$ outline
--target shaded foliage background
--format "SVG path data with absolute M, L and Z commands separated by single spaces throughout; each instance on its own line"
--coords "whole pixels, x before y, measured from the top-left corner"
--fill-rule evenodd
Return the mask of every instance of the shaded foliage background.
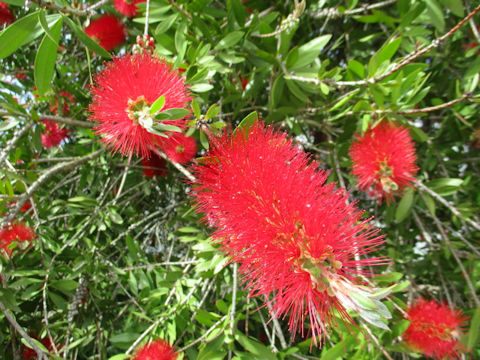
M 310 340 L 290 336 L 284 320 L 269 321 L 268 310 L 259 299 L 248 299 L 235 270 L 207 239 L 210 231 L 192 209 L 184 176 L 171 165 L 167 176 L 154 179 L 143 177 L 139 158 L 127 159 L 104 151 L 88 120 L 89 84 L 111 55 L 127 53 L 144 30 L 146 3 L 140 4 L 140 14 L 132 19 L 122 18 L 128 29 L 128 42 L 111 54 L 101 49 L 80 30 L 100 13 L 116 13 L 112 3 L 7 0 L 18 21 L 0 33 L 0 145 L 0 213 L 26 221 L 39 235 L 30 248 L 1 259 L 2 286 L 0 290 L 0 342 L 6 359 L 17 357 L 25 341 L 4 315 L 13 314 L 17 322 L 28 334 L 51 338 L 56 345 L 51 356 L 73 359 L 124 359 L 141 343 L 158 336 L 176 344 L 186 359 L 337 359 L 405 358 L 418 355 L 405 348 L 400 337 L 408 325 L 401 310 L 420 295 L 446 301 L 470 317 L 462 342 L 470 351 L 467 356 L 478 357 L 480 265 L 479 170 L 478 82 L 480 69 L 478 22 L 480 15 L 473 16 L 458 28 L 454 28 L 477 4 L 459 0 L 405 0 L 362 3 L 355 1 L 308 1 L 304 3 L 277 1 L 151 0 L 148 33 L 155 38 L 157 53 L 182 70 L 199 108 L 192 117 L 219 128 L 225 124 L 234 127 L 255 110 L 266 122 L 289 133 L 330 172 L 330 180 L 343 185 L 389 239 L 378 254 L 394 259 L 381 280 L 384 285 L 398 283 L 386 304 L 393 313 L 389 331 L 362 324 L 355 337 L 343 327 L 330 333 L 323 348 L 310 348 Z M 387 118 L 408 126 L 417 146 L 419 182 L 391 204 L 379 202 L 356 190 L 348 152 L 354 133 L 364 131 L 371 123 Z M 45 150 L 39 141 L 43 128 L 38 119 L 48 117 L 70 128 L 72 136 L 59 147 Z M 69 114 L 53 115 L 50 108 L 61 91 L 67 91 L 76 97 Z M 201 145 L 200 156 L 208 146 L 206 134 L 193 126 L 191 131 Z M 34 205 L 28 213 L 21 213 L 9 203 L 28 200 Z

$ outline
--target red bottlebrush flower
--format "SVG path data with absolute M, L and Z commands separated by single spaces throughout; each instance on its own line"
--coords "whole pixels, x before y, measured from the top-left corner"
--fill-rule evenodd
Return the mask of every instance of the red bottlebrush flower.
M 383 197 L 391 201 L 395 192 L 403 190 L 406 187 L 413 181 L 418 168 L 415 164 L 416 159 L 416 155 L 413 141 L 409 134 L 408 129 L 387 122 L 383 122 L 378 125 L 369 129 L 362 135 L 357 135 L 350 149 L 350 154 L 353 164 L 353 175 L 358 178 L 358 187 L 366 191 L 371 188 L 381 201 Z
M 0 26 L 7 25 L 11 24 L 15 19 L 14 15 L 8 7 L 8 4 L 0 1 Z
M 41 140 L 42 144 L 45 148 L 49 148 L 57 146 L 61 143 L 61 141 L 69 137 L 69 130 L 65 128 L 60 129 L 57 122 L 47 119 L 43 119 L 39 120 L 45 125 L 46 132 L 41 134 Z
M 354 322 L 347 313 L 347 309 L 353 309 L 366 319 L 364 310 L 353 296 L 370 297 L 374 290 L 368 288 L 356 275 L 371 276 L 366 265 L 387 263 L 384 258 L 358 259 L 359 255 L 365 255 L 383 243 L 383 238 L 369 223 L 369 219 L 362 219 L 362 212 L 351 203 L 347 204 L 348 195 L 344 189 L 335 189 L 335 183 L 325 184 L 328 173 L 318 169 L 319 164 L 295 146 L 285 134 L 274 131 L 257 122 L 247 134 L 244 129 L 212 139 L 213 144 L 201 163 L 194 167 L 197 180 L 192 194 L 197 202 L 199 211 L 205 213 L 205 220 L 218 229 L 212 235 L 234 262 L 239 264 L 251 296 L 264 296 L 272 301 L 272 316 L 289 318 L 289 330 L 294 333 L 298 330 L 304 335 L 304 324 L 310 323 L 310 331 L 316 344 L 318 335 L 322 341 L 328 324 L 335 326 L 334 309 L 337 309 L 347 323 Z M 377 297 L 374 304 L 380 310 L 389 313 Z M 379 316 L 374 311 L 368 315 Z
M 13 250 L 9 246 L 14 242 L 18 242 L 20 243 L 33 240 L 35 237 L 33 230 L 25 224 L 21 222 L 18 222 L 11 225 L 4 227 L 0 229 L 0 249 L 2 249 L 7 256 L 10 256 Z
M 181 133 L 173 133 L 169 138 L 164 141 L 162 145 L 162 149 L 170 160 L 177 163 L 184 164 L 189 162 L 193 159 L 196 154 L 197 150 L 197 145 L 195 139 L 192 137 L 188 137 Z
M 173 348 L 169 343 L 162 339 L 158 339 L 145 345 L 137 350 L 133 359 L 134 360 L 174 360 L 177 358 L 177 354 Z
M 84 29 L 86 34 L 100 44 L 105 50 L 109 51 L 120 45 L 125 41 L 126 37 L 126 31 L 124 26 L 114 15 L 105 14 L 96 19 L 91 21 L 89 26 Z
M 427 301 L 421 297 L 416 303 L 407 310 L 407 318 L 411 323 L 403 335 L 407 345 L 414 350 L 423 353 L 425 356 L 437 359 L 448 358 L 459 358 L 459 350 L 462 348 L 458 340 L 461 335 L 462 325 L 467 318 L 462 316 L 461 312 L 451 309 L 448 305 L 437 302 L 433 300 Z
M 168 171 L 164 159 L 152 152 L 148 158 L 143 158 L 141 163 L 143 167 L 143 174 L 148 177 L 153 178 L 157 176 L 163 177 L 167 175 Z
M 20 72 L 18 72 L 13 76 L 17 79 L 21 81 L 25 80 L 29 77 L 28 76 L 23 68 L 18 71 Z
M 162 60 L 145 52 L 144 54 L 128 55 L 116 58 L 111 62 L 95 78 L 96 85 L 92 89 L 93 100 L 90 106 L 91 120 L 99 123 L 95 129 L 97 133 L 103 135 L 102 141 L 111 147 L 114 152 L 118 151 L 124 155 L 135 153 L 147 158 L 150 151 L 149 147 L 158 147 L 166 138 L 149 132 L 142 125 L 142 118 L 148 117 L 150 107 L 162 94 L 165 98 L 163 110 L 174 108 L 184 108 L 190 99 L 183 79 Z M 183 127 L 185 119 L 166 121 L 163 123 Z
M 243 90 L 245 90 L 249 82 L 249 78 L 247 77 L 244 78 L 243 76 L 239 75 L 240 82 Z
M 62 115 L 68 115 L 70 112 L 70 105 L 68 104 L 71 104 L 75 102 L 75 98 L 73 95 L 66 91 L 62 91 L 56 96 L 54 104 L 50 106 L 50 111 L 55 115 L 57 115 L 59 107 L 59 102 L 62 107 L 63 111 Z
M 129 17 L 133 17 L 137 15 L 138 15 L 138 9 L 136 5 L 139 3 L 145 2 L 147 0 L 114 0 L 114 5 L 115 7 L 119 12 L 125 16 Z
M 22 207 L 21 206 L 20 212 L 23 213 L 27 212 L 32 206 L 31 202 L 30 201 L 26 201 Z M 9 208 L 11 208 L 17 203 L 14 201 L 9 204 Z
M 37 359 L 37 353 L 32 349 L 24 345 L 23 347 L 22 354 L 22 359 L 25 360 L 32 360 Z M 40 340 L 39 340 L 37 336 L 31 335 L 31 337 L 35 339 L 40 341 L 48 351 L 53 351 L 54 347 L 49 337 L 46 337 Z

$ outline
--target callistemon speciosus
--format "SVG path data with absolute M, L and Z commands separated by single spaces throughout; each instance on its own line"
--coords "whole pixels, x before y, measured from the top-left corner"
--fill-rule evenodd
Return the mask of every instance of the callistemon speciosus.
M 353 175 L 358 178 L 358 187 L 366 191 L 373 190 L 374 195 L 378 197 L 380 201 L 384 198 L 392 201 L 394 193 L 399 192 L 411 184 L 418 169 L 415 163 L 416 159 L 416 155 L 413 141 L 407 129 L 389 122 L 384 121 L 374 127 L 370 127 L 363 135 L 357 135 L 350 149 L 350 154 L 353 164 Z
M 113 151 L 117 151 L 125 155 L 135 153 L 143 157 L 149 157 L 151 146 L 156 148 L 171 134 L 167 130 L 171 127 L 184 127 L 186 123 L 185 118 L 170 120 L 166 119 L 159 121 L 153 108 L 161 97 L 163 101 L 163 106 L 159 106 L 162 111 L 171 110 L 175 108 L 185 108 L 190 98 L 183 78 L 164 61 L 146 52 L 133 55 L 128 54 L 117 58 L 107 64 L 106 68 L 95 76 L 95 84 L 91 89 L 93 100 L 89 109 L 91 113 L 90 119 L 99 123 L 95 129 L 96 133 L 103 135 L 102 141 L 111 147 Z
M 109 51 L 122 44 L 126 39 L 126 30 L 124 26 L 115 16 L 108 14 L 104 14 L 98 18 L 91 21 L 89 26 L 84 29 L 86 34 L 93 39 L 99 43 L 105 50 Z
M 152 342 L 145 345 L 138 349 L 135 354 L 133 360 L 173 360 L 177 359 L 177 354 L 173 348 L 169 343 L 161 339 L 157 339 Z
M 8 4 L 1 1 L 0 2 L 0 26 L 7 25 L 8 25 L 14 21 L 15 19 L 14 15 L 8 7 Z
M 137 4 L 147 1 L 145 0 L 114 0 L 114 5 L 117 10 L 122 14 L 128 17 L 132 17 L 137 15 L 138 11 Z
M 388 294 L 388 289 L 380 291 L 369 286 L 359 277 L 371 275 L 367 266 L 387 263 L 387 259 L 362 257 L 383 243 L 383 238 L 369 223 L 369 219 L 362 219 L 362 212 L 353 204 L 347 202 L 348 195 L 344 188 L 336 189 L 333 183 L 325 184 L 328 173 L 318 169 L 319 163 L 310 160 L 308 155 L 294 146 L 286 134 L 272 130 L 257 122 L 248 131 L 241 129 L 232 134 L 225 133 L 219 137 L 211 137 L 211 149 L 193 169 L 197 178 L 193 193 L 199 211 L 205 213 L 205 220 L 212 226 L 216 227 L 213 237 L 234 262 L 238 263 L 251 296 L 268 297 L 272 305 L 272 316 L 289 317 L 289 327 L 292 332 L 299 330 L 303 333 L 308 318 L 313 339 L 316 344 L 318 335 L 321 342 L 328 325 L 335 325 L 334 313 L 336 309 L 345 321 L 354 322 L 346 310 L 353 310 L 370 323 L 386 328 L 382 319 L 390 316 L 386 307 L 378 300 Z
M 43 119 L 39 121 L 41 121 L 45 126 L 45 132 L 41 134 L 41 142 L 43 146 L 47 148 L 51 148 L 57 146 L 65 139 L 69 138 L 69 130 L 65 128 L 60 128 L 58 124 L 54 120 Z
M 197 150 L 197 145 L 195 140 L 192 136 L 188 137 L 181 133 L 175 133 L 170 136 L 166 139 L 162 145 L 162 149 L 170 160 L 177 163 L 184 164 L 189 162 L 195 157 Z
M 462 347 L 458 341 L 462 334 L 462 326 L 466 319 L 460 312 L 452 309 L 446 304 L 439 303 L 433 300 L 429 301 L 421 298 L 407 310 L 407 318 L 411 323 L 403 335 L 406 344 L 413 350 L 423 353 L 425 356 L 437 359 L 450 358 L 459 358 L 459 351 Z
M 35 234 L 32 229 L 25 224 L 21 222 L 17 222 L 10 225 L 0 228 L 0 248 L 7 256 L 11 256 L 13 249 L 9 246 L 13 243 L 16 242 L 20 244 L 25 242 L 29 242 L 35 238 Z

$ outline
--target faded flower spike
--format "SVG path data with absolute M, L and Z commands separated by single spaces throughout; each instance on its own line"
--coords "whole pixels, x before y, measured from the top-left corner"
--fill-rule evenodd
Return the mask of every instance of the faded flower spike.
M 113 152 L 119 152 L 125 155 L 136 154 L 143 157 L 149 157 L 151 147 L 158 148 L 173 131 L 178 131 L 186 125 L 185 117 L 190 112 L 184 109 L 190 99 L 184 80 L 166 63 L 158 58 L 147 53 L 132 55 L 127 55 L 115 58 L 95 78 L 95 84 L 91 90 L 93 99 L 89 109 L 91 113 L 90 119 L 98 123 L 95 132 L 103 136 L 102 141 L 112 148 Z
M 193 192 L 199 210 L 205 214 L 205 220 L 212 226 L 216 227 L 213 237 L 232 260 L 237 263 L 252 297 L 268 298 L 272 306 L 272 316 L 288 318 L 290 332 L 300 331 L 303 337 L 306 328 L 312 336 L 315 344 L 322 341 L 329 326 L 336 326 L 335 311 L 348 323 L 353 323 L 349 311 L 355 312 L 367 322 L 386 329 L 384 319 L 391 317 L 388 309 L 379 300 L 388 295 L 389 289 L 379 290 L 367 285 L 360 277 L 372 275 L 367 266 L 384 264 L 388 262 L 385 258 L 365 258 L 366 254 L 376 249 L 384 240 L 355 206 L 347 203 L 347 192 L 343 189 L 336 189 L 334 184 L 325 184 L 328 173 L 318 169 L 318 163 L 310 160 L 308 155 L 294 146 L 285 133 L 277 132 L 261 123 L 255 123 L 248 132 L 245 128 L 211 139 L 211 149 L 194 169 L 197 179 Z
M 376 126 L 369 129 L 362 135 L 357 135 L 350 149 L 350 154 L 353 164 L 353 175 L 358 178 L 358 187 L 369 192 L 381 201 L 384 198 L 388 200 L 393 200 L 394 194 L 401 191 L 413 181 L 418 168 L 415 164 L 416 156 L 413 140 L 409 134 L 408 129 L 386 121 L 384 121 Z

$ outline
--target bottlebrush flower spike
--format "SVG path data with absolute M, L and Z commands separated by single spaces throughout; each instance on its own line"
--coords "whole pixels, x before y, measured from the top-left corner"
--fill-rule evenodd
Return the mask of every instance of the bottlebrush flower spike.
M 106 50 L 109 51 L 122 44 L 126 39 L 126 30 L 123 24 L 113 15 L 105 14 L 96 19 L 91 21 L 89 26 L 84 29 L 86 34 L 97 42 Z
M 166 166 L 165 160 L 152 152 L 148 158 L 143 158 L 141 163 L 143 167 L 143 174 L 149 178 L 153 178 L 157 176 L 163 177 L 167 175 L 168 169 Z
M 162 145 L 162 149 L 167 156 L 170 160 L 177 163 L 184 164 L 189 162 L 195 157 L 197 150 L 197 145 L 195 139 L 192 137 L 188 137 L 181 133 L 173 133 L 169 138 L 164 141 Z
M 116 58 L 105 67 L 95 78 L 95 85 L 92 89 L 93 100 L 89 109 L 91 113 L 90 119 L 99 123 L 95 131 L 103 136 L 102 141 L 111 147 L 113 151 L 117 151 L 125 155 L 136 153 L 143 157 L 147 157 L 150 153 L 149 147 L 157 147 L 167 138 L 152 133 L 154 115 L 150 113 L 151 107 L 161 96 L 165 97 L 162 111 L 174 108 L 184 108 L 190 99 L 184 80 L 162 60 L 147 53 L 132 55 L 127 55 Z M 168 120 L 160 122 L 157 126 L 172 126 L 182 127 L 187 123 L 184 119 Z
M 46 119 L 42 119 L 41 121 L 45 126 L 46 132 L 41 134 L 41 140 L 42 144 L 45 148 L 49 148 L 57 146 L 65 139 L 69 138 L 69 130 L 65 128 L 60 129 L 56 121 Z
M 350 149 L 350 154 L 353 164 L 353 175 L 358 178 L 358 187 L 366 191 L 370 190 L 378 197 L 380 201 L 385 197 L 388 201 L 393 199 L 394 193 L 401 191 L 413 181 L 418 168 L 415 164 L 416 159 L 416 155 L 413 141 L 407 129 L 385 121 L 376 126 L 367 130 L 363 135 L 357 135 Z
M 13 249 L 9 246 L 14 242 L 22 243 L 33 240 L 35 237 L 33 230 L 25 224 L 21 222 L 17 222 L 8 226 L 6 226 L 0 229 L 0 249 L 2 249 L 7 256 L 11 256 Z
M 368 259 L 363 257 L 383 243 L 383 238 L 369 223 L 369 219 L 362 219 L 362 212 L 353 204 L 347 204 L 348 195 L 344 189 L 335 189 L 335 183 L 325 184 L 328 174 L 318 169 L 319 163 L 310 160 L 308 155 L 293 145 L 286 135 L 256 122 L 247 133 L 245 129 L 238 130 L 232 135 L 226 133 L 220 137 L 211 139 L 213 144 L 201 163 L 193 167 L 197 180 L 192 194 L 209 224 L 216 227 L 213 237 L 232 260 L 240 264 L 240 269 L 251 296 L 267 297 L 272 304 L 272 316 L 288 318 L 290 331 L 296 333 L 298 329 L 304 336 L 304 326 L 309 318 L 310 332 L 316 345 L 318 335 L 322 343 L 328 325 L 335 326 L 334 309 L 338 311 L 347 323 L 354 322 L 346 311 L 352 309 L 367 321 L 379 327 L 387 328 L 381 319 L 390 317 L 389 310 L 378 300 L 389 294 L 389 289 L 378 291 L 366 285 L 357 275 L 370 276 L 368 266 L 384 264 L 388 261 L 380 257 Z
M 8 4 L 0 1 L 0 26 L 7 25 L 11 24 L 15 19 L 15 18 L 12 12 L 8 7 Z
M 177 354 L 173 348 L 165 341 L 161 339 L 158 339 L 138 349 L 134 356 L 133 360 L 173 360 L 177 359 Z
M 55 115 L 57 115 L 59 107 L 59 102 L 62 107 L 63 113 L 62 111 L 62 115 L 68 115 L 70 112 L 70 104 L 76 103 L 75 102 L 75 98 L 73 95 L 66 91 L 61 91 L 55 98 L 54 104 L 50 106 L 50 111 Z
M 114 0 L 114 5 L 117 10 L 122 14 L 125 16 L 129 17 L 133 17 L 137 15 L 138 15 L 138 11 L 137 4 L 147 1 L 145 0 Z
M 427 301 L 421 297 L 416 303 L 407 310 L 407 318 L 411 323 L 403 335 L 403 337 L 409 347 L 415 351 L 423 353 L 424 355 L 435 359 L 451 358 L 459 358 L 459 351 L 462 347 L 458 340 L 462 334 L 462 325 L 467 318 L 462 316 L 461 312 L 451 309 L 448 305 L 437 302 L 433 300 Z

